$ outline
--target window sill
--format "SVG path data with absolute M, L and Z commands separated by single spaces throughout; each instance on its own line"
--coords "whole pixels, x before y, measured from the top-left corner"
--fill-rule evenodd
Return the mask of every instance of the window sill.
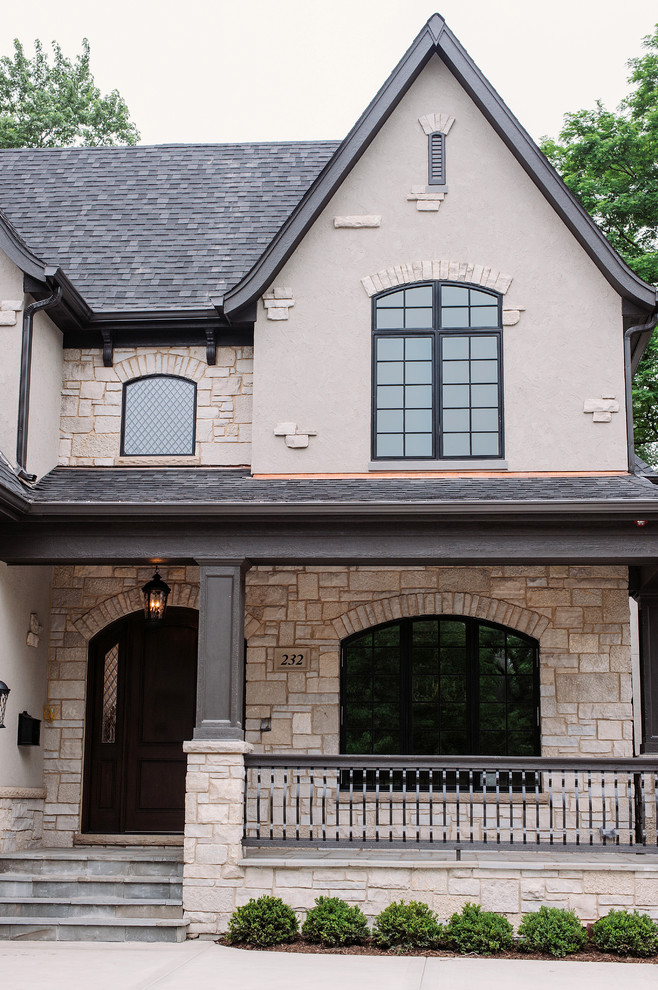
M 153 467 L 175 467 L 201 464 L 198 454 L 174 456 L 156 455 L 143 456 L 135 455 L 130 456 L 125 455 L 114 458 L 114 466 L 120 466 Z
M 508 471 L 508 461 L 501 459 L 475 459 L 453 460 L 417 460 L 409 459 L 405 460 L 371 461 L 368 466 L 368 470 L 372 472 L 390 472 L 394 471 L 415 472 L 426 471 L 430 472 L 473 471 Z

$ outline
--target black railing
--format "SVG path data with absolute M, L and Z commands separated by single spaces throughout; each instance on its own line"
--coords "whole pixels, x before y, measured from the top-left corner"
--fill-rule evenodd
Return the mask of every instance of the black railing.
M 245 845 L 307 845 L 412 846 L 456 848 L 527 847 L 608 849 L 633 847 L 640 850 L 657 845 L 658 762 L 643 759 L 593 760 L 567 758 L 401 757 L 339 757 L 253 754 L 246 756 Z

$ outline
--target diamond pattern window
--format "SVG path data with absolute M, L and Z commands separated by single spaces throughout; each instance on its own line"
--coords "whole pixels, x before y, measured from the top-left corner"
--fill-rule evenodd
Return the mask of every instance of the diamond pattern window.
M 502 332 L 500 296 L 494 292 L 456 283 L 431 282 L 414 285 L 384 293 L 375 298 L 373 309 L 373 455 L 375 459 L 420 459 L 501 458 L 503 453 L 502 388 Z
M 122 456 L 169 456 L 192 455 L 195 449 L 196 383 L 176 376 L 154 375 L 133 380 L 124 385 L 123 399 Z

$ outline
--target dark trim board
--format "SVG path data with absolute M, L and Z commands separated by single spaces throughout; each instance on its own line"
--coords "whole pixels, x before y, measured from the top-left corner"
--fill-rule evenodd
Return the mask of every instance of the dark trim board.
M 542 564 L 650 565 L 658 559 L 658 527 L 636 528 L 631 521 L 557 519 L 550 521 L 480 521 L 389 517 L 376 520 L 345 516 L 338 522 L 335 517 L 303 518 L 288 519 L 265 517 L 260 519 L 136 518 L 33 520 L 0 526 L 0 558 L 10 564 L 89 563 L 118 564 L 158 560 L 180 563 L 249 558 L 254 564 L 360 564 L 409 566 L 413 565 Z

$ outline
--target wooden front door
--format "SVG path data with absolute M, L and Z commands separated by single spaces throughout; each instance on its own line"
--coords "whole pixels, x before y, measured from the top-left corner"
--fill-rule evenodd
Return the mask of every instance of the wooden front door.
M 171 607 L 160 625 L 148 626 L 142 613 L 134 613 L 112 624 L 96 636 L 90 643 L 83 815 L 83 831 L 106 833 L 172 833 L 183 832 L 186 762 L 181 743 L 192 738 L 195 719 L 198 612 Z

